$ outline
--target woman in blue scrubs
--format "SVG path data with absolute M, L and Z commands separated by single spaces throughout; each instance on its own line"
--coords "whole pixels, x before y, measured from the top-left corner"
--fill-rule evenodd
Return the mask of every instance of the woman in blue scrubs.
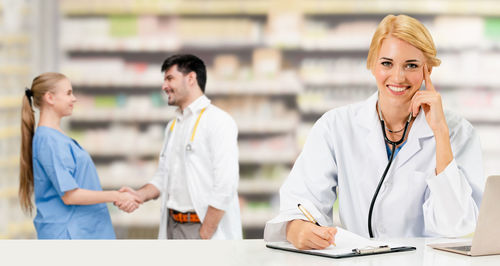
M 34 223 L 39 239 L 116 239 L 107 207 L 105 202 L 121 203 L 125 204 L 125 211 L 130 212 L 136 209 L 141 202 L 139 198 L 131 194 L 114 191 L 102 191 L 100 183 L 94 163 L 89 155 L 78 143 L 63 132 L 60 126 L 61 118 L 72 114 L 73 106 L 76 101 L 70 81 L 63 75 L 58 73 L 44 73 L 34 79 L 31 89 L 26 89 L 26 94 L 23 98 L 22 115 L 22 135 L 20 185 L 19 193 L 21 205 L 25 211 L 31 213 L 33 206 L 31 199 L 33 191 L 35 195 L 36 215 Z M 40 110 L 40 120 L 34 133 L 35 120 L 32 104 Z

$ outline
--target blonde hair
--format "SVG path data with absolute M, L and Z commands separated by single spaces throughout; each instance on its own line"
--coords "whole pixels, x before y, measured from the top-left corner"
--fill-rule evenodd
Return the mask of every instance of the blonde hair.
M 367 68 L 370 69 L 374 66 L 383 40 L 391 36 L 398 38 L 409 43 L 422 51 L 427 61 L 426 63 L 430 70 L 432 67 L 439 66 L 442 61 L 436 57 L 437 52 L 432 38 L 430 34 L 423 24 L 414 18 L 404 15 L 400 15 L 396 16 L 392 15 L 387 15 L 379 24 L 372 38 L 369 51 L 367 58 Z
M 35 121 L 34 112 L 32 108 L 32 97 L 34 106 L 38 108 L 43 104 L 43 96 L 48 92 L 53 90 L 56 83 L 67 78 L 63 74 L 50 72 L 48 73 L 43 73 L 35 78 L 32 83 L 31 89 L 26 89 L 26 92 L 22 99 L 21 122 L 21 136 L 20 169 L 19 198 L 21 208 L 26 212 L 30 214 L 32 213 L 33 205 L 31 198 L 32 198 L 34 187 L 32 151 L 32 142 L 34 134 Z

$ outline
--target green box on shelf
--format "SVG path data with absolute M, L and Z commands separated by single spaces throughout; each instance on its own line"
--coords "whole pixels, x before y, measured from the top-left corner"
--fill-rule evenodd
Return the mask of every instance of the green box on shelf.
M 162 93 L 155 92 L 153 93 L 151 93 L 151 97 L 152 105 L 156 108 L 162 107 L 166 105 L 166 103 L 161 94 Z
M 110 35 L 113 37 L 125 37 L 136 36 L 138 31 L 138 23 L 137 16 L 127 15 L 119 15 L 121 16 L 116 15 L 118 16 L 112 16 L 109 18 L 110 22 Z
M 500 41 L 500 19 L 498 18 L 488 18 L 486 19 L 485 20 L 485 29 L 484 36 L 489 39 L 494 40 Z
M 82 130 L 71 130 L 68 132 L 68 136 L 73 139 L 77 141 L 77 142 L 81 142 L 84 138 L 85 136 L 85 132 Z
M 271 206 L 270 202 L 262 201 L 250 201 L 248 202 L 247 203 L 247 207 L 251 209 L 270 209 L 271 207 Z
M 118 106 L 117 96 L 95 96 L 94 101 L 95 107 L 101 108 L 116 107 Z

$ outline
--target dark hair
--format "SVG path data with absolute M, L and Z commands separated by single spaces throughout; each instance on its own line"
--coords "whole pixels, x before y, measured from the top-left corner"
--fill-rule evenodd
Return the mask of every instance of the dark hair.
M 204 63 L 201 59 L 194 55 L 190 54 L 177 54 L 166 58 L 162 65 L 161 70 L 163 73 L 172 67 L 172 66 L 177 65 L 178 71 L 186 75 L 194 71 L 196 75 L 197 82 L 200 88 L 203 93 L 205 92 L 206 79 L 206 68 Z

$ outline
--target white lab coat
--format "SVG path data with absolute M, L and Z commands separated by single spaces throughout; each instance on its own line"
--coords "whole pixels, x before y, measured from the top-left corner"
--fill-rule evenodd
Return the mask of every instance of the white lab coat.
M 202 95 L 194 109 L 194 118 L 197 117 L 202 108 L 206 109 L 199 122 L 194 140 L 191 144 L 192 149 L 189 151 L 185 150 L 183 161 L 185 165 L 188 189 L 195 210 L 201 221 L 204 220 L 209 205 L 225 212 L 212 239 L 242 239 L 242 231 L 238 196 L 237 191 L 239 176 L 237 137 L 238 132 L 236 124 L 229 114 L 210 104 L 210 100 Z M 150 183 L 161 191 L 161 220 L 159 230 L 159 239 L 166 239 L 167 234 L 168 166 L 169 153 L 172 149 L 172 143 L 168 141 L 176 131 L 170 131 L 172 120 L 167 126 L 165 132 L 165 139 L 160 157 L 158 170 Z M 192 119 L 191 132 L 194 126 L 196 119 Z M 185 139 L 185 147 L 191 140 Z
M 280 214 L 266 224 L 264 238 L 268 241 L 286 241 L 286 223 L 294 219 L 306 219 L 296 206 L 300 202 L 323 225 L 332 226 L 332 206 L 337 197 L 336 187 L 339 191 L 339 212 L 342 225 L 348 230 L 368 238 L 368 218 L 369 206 L 379 181 L 388 162 L 388 158 L 381 127 L 375 107 L 378 97 L 376 92 L 366 101 L 332 110 L 324 114 L 314 125 L 308 137 L 302 152 L 296 161 L 290 174 L 280 189 Z M 372 219 L 372 226 L 375 237 L 464 236 L 474 231 L 485 182 L 483 171 L 481 150 L 478 136 L 469 122 L 450 112 L 445 111 L 454 159 L 441 174 L 435 176 L 435 141 L 433 133 L 426 121 L 424 113 L 421 109 L 415 120 L 406 142 L 394 159 L 375 204 Z

